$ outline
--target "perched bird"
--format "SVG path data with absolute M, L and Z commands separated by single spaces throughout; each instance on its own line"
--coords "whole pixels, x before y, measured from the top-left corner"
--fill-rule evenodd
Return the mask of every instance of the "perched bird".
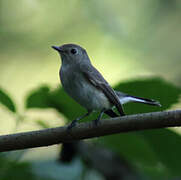
M 75 44 L 65 44 L 61 46 L 52 46 L 52 48 L 56 50 L 61 55 L 62 65 L 59 72 L 61 82 L 64 89 L 74 100 L 87 109 L 87 113 L 79 117 L 72 121 L 68 128 L 69 130 L 76 125 L 77 121 L 87 116 L 94 111 L 101 111 L 98 117 L 95 121 L 96 126 L 104 113 L 105 113 L 112 117 L 117 117 L 117 114 L 111 108 L 116 107 L 121 117 L 125 115 L 123 111 L 122 104 L 130 102 L 136 102 L 159 106 L 161 104 L 157 101 L 139 97 L 133 96 L 120 92 L 113 90 L 112 88 L 96 68 L 92 65 L 90 60 L 85 49 Z

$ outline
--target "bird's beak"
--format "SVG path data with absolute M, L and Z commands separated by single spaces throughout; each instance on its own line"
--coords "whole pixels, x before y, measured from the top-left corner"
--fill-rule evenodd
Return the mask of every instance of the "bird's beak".
M 56 46 L 52 46 L 52 48 L 59 52 L 62 52 L 64 50 L 60 47 Z

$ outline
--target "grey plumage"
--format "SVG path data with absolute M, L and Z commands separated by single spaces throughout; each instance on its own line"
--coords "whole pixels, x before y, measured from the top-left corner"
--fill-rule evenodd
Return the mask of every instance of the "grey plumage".
M 87 109 L 88 113 L 86 113 L 86 117 L 88 115 L 95 110 L 101 111 L 100 115 L 97 120 L 96 123 L 100 120 L 104 112 L 112 117 L 116 116 L 112 109 L 115 106 L 122 117 L 124 114 L 122 107 L 122 104 L 132 101 L 136 102 L 140 102 L 153 105 L 157 105 L 160 104 L 155 101 L 136 97 L 127 95 L 123 93 L 113 90 L 112 88 L 95 67 L 93 67 L 89 58 L 86 52 L 86 50 L 79 46 L 74 44 L 65 44 L 59 47 L 57 46 L 53 46 L 51 47 L 58 51 L 61 57 L 62 61 L 62 65 L 59 72 L 62 85 L 66 92 L 76 101 L 85 108 Z M 74 120 L 70 126 L 71 129 L 80 118 Z
M 62 46 L 61 47 L 62 50 L 60 54 L 62 61 L 62 65 L 60 71 L 60 78 L 63 86 L 70 96 L 89 111 L 107 109 L 110 109 L 114 104 L 120 113 L 120 115 L 124 115 L 121 104 L 117 96 L 114 91 L 111 87 L 99 72 L 93 67 L 85 50 L 79 46 L 72 44 L 67 44 Z M 79 54 L 75 55 L 72 55 L 71 52 L 72 49 L 76 50 Z

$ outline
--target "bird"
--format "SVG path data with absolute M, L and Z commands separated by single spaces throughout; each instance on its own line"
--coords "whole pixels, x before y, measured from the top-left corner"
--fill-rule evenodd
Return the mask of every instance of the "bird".
M 94 111 L 98 111 L 100 112 L 96 120 L 94 121 L 97 126 L 104 113 L 111 117 L 118 117 L 117 113 L 113 112 L 115 107 L 118 111 L 120 116 L 124 116 L 125 114 L 123 110 L 123 104 L 130 102 L 135 102 L 142 103 L 155 106 L 162 106 L 158 101 L 150 99 L 134 96 L 121 92 L 114 90 L 104 78 L 100 72 L 93 66 L 87 53 L 84 48 L 76 44 L 64 44 L 60 46 L 52 46 L 52 48 L 58 52 L 61 58 L 62 64 L 59 72 L 60 80 L 64 89 L 70 97 L 71 97 L 78 103 L 88 111 L 81 116 L 73 120 L 68 126 L 69 130 L 76 126 L 77 122 L 89 115 Z

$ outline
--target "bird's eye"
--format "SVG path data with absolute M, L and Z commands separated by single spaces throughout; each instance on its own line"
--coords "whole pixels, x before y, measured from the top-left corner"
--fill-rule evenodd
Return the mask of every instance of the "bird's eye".
M 75 49 L 71 49 L 71 51 L 69 51 L 73 54 L 77 54 L 77 50 Z

